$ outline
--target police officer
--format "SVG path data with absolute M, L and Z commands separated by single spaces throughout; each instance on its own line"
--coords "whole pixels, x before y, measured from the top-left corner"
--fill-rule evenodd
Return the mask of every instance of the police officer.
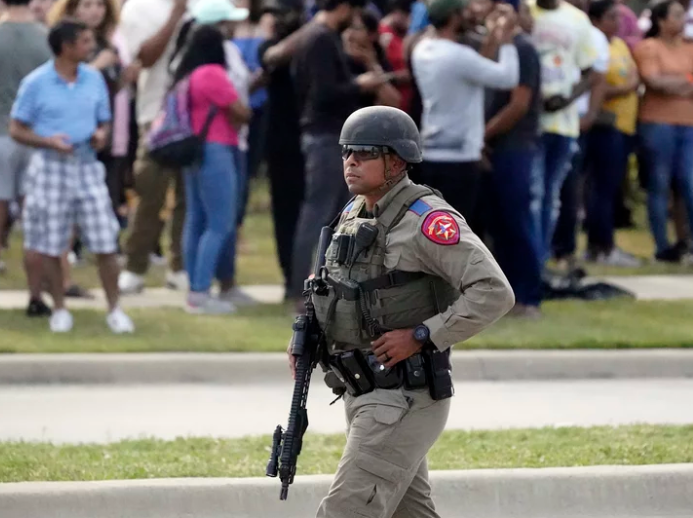
M 317 518 L 344 518 L 358 516 L 378 518 L 438 518 L 431 496 L 426 455 L 445 428 L 453 392 L 449 360 L 450 347 L 472 337 L 507 313 L 514 306 L 514 295 L 504 274 L 480 239 L 471 232 L 463 217 L 430 188 L 412 183 L 407 174 L 411 164 L 421 162 L 420 137 L 412 118 L 398 109 L 378 106 L 357 110 L 346 120 L 340 136 L 346 185 L 354 197 L 338 219 L 322 273 L 327 289 L 311 295 L 316 315 L 327 339 L 327 366 L 337 382 L 328 384 L 344 395 L 349 438 L 331 488 L 319 508 Z

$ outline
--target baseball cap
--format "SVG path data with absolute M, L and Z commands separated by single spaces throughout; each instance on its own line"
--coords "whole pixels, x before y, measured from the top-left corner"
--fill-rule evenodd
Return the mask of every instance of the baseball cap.
M 234 5 L 231 0 L 198 0 L 191 9 L 191 14 L 199 24 L 213 24 L 226 21 L 242 21 L 248 18 L 249 14 L 249 10 L 245 8 L 239 8 Z
M 433 23 L 443 23 L 453 14 L 462 10 L 468 4 L 468 0 L 432 0 L 428 7 L 428 12 L 429 20 Z

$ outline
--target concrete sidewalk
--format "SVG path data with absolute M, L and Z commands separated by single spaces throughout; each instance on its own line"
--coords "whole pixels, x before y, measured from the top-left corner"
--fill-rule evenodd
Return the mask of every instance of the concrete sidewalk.
M 166 288 L 147 288 L 141 294 L 122 296 L 121 305 L 126 308 L 184 308 L 186 293 Z M 283 302 L 284 292 L 283 287 L 276 285 L 254 285 L 238 287 L 234 302 L 240 305 L 257 303 L 274 304 Z M 0 290 L 0 310 L 19 309 L 25 309 L 28 302 L 27 292 L 23 290 Z M 89 290 L 94 295 L 94 299 L 68 299 L 67 303 L 70 308 L 77 309 L 92 309 L 103 310 L 106 306 L 106 300 L 102 288 Z
M 605 281 L 632 293 L 637 300 L 682 300 L 693 299 L 693 275 L 658 275 L 654 276 L 615 276 L 591 278 L 587 281 Z M 146 288 L 142 294 L 123 296 L 122 301 L 123 306 L 133 308 L 162 307 L 184 307 L 184 293 L 164 288 Z M 255 303 L 281 303 L 284 296 L 284 289 L 278 285 L 248 285 L 239 287 L 237 300 L 240 304 Z M 0 309 L 25 309 L 27 302 L 27 293 L 23 290 L 1 290 L 0 295 Z M 95 296 L 95 300 L 69 299 L 69 306 L 73 308 L 101 309 L 105 308 L 105 298 L 101 288 L 90 290 Z
M 286 378 L 288 370 L 286 355 L 282 353 L 130 353 L 112 354 L 93 353 L 89 354 L 24 354 L 0 355 L 0 385 L 32 384 L 130 384 L 197 383 L 243 385 L 256 383 L 271 384 Z M 454 377 L 456 381 L 563 380 L 579 379 L 693 378 L 693 350 L 679 349 L 644 350 L 631 349 L 627 350 L 484 350 L 454 351 L 452 357 Z
M 693 465 L 682 465 L 494 470 L 443 471 L 431 473 L 432 494 L 441 517 L 461 518 L 690 518 L 693 510 Z M 0 484 L 0 506 L 3 518 L 139 518 L 269 518 L 305 518 L 314 515 L 320 501 L 328 491 L 332 476 L 299 476 L 291 487 L 287 501 L 279 501 L 280 482 L 275 479 L 185 479 L 88 482 L 24 483 Z
M 287 371 L 279 382 L 240 386 L 194 385 L 98 386 L 94 385 L 64 386 L 0 386 L 0 441 L 41 441 L 57 443 L 107 443 L 125 439 L 152 438 L 172 440 L 178 437 L 236 438 L 271 434 L 279 423 L 286 426 L 294 386 Z M 639 424 L 664 425 L 693 425 L 693 380 L 591 380 L 587 381 L 495 382 L 456 383 L 446 430 L 498 430 L 516 428 L 615 426 Z M 344 404 L 340 401 L 330 406 L 335 397 L 320 377 L 316 376 L 310 388 L 308 399 L 309 433 L 343 434 L 345 429 Z

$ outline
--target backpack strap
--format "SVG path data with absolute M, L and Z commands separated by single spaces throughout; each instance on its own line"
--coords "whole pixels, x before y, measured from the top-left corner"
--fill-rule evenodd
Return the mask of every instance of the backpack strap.
M 199 137 L 202 141 L 206 141 L 207 136 L 213 120 L 219 111 L 219 107 L 215 105 L 212 105 L 209 110 L 205 121 Z

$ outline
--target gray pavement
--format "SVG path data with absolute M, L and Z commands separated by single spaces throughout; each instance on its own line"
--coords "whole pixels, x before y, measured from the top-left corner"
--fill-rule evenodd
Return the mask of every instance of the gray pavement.
M 612 276 L 591 278 L 587 281 L 603 281 L 611 283 L 631 293 L 639 300 L 678 300 L 693 299 L 693 275 L 651 275 L 649 276 Z M 125 296 L 122 300 L 123 307 L 184 307 L 184 293 L 162 288 L 147 288 L 141 294 Z M 237 303 L 280 303 L 284 297 L 283 288 L 278 285 L 252 285 L 239 287 Z M 27 302 L 27 294 L 25 290 L 1 290 L 0 295 L 0 309 L 25 309 Z M 90 291 L 96 296 L 94 300 L 71 299 L 68 304 L 72 308 L 104 309 L 106 303 L 102 289 L 94 289 Z
M 271 433 L 277 424 L 286 424 L 292 387 L 288 380 L 285 384 L 233 386 L 203 385 L 91 386 L 10 386 L 0 388 L 0 440 L 52 441 L 57 443 L 94 442 L 110 442 L 125 438 L 154 437 L 169 439 L 181 436 L 237 437 Z M 457 383 L 448 429 L 491 429 L 560 426 L 620 425 L 638 423 L 665 424 L 693 424 L 693 380 L 662 380 L 636 380 L 536 382 Z M 313 384 L 309 398 L 310 432 L 339 433 L 343 431 L 344 421 L 341 401 L 329 407 L 332 395 L 319 378 Z
M 560 468 L 496 470 L 431 471 L 432 494 L 439 516 L 453 518 L 691 518 L 693 506 L 693 466 L 684 464 L 654 466 L 608 466 Z M 240 479 L 214 478 L 160 479 L 83 482 L 37 482 L 0 484 L 0 506 L 2 518 L 192 518 L 305 518 L 313 516 L 322 498 L 327 494 L 332 479 L 330 475 L 299 476 L 291 487 L 288 500 L 279 501 L 279 480 L 265 477 Z

